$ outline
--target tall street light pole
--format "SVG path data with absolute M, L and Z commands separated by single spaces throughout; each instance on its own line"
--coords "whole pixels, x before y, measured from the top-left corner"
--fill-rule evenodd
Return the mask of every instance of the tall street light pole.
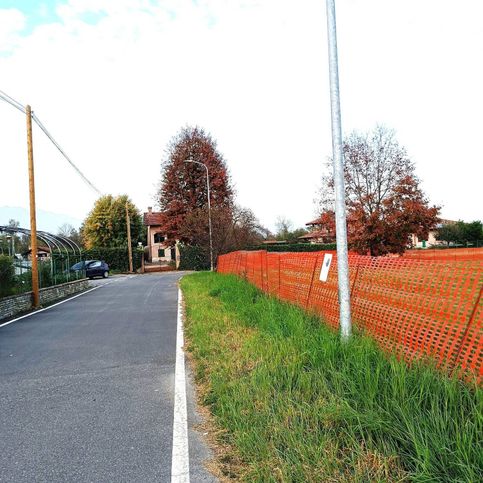
M 209 232 L 210 254 L 210 268 L 212 272 L 214 268 L 213 255 L 212 232 L 211 209 L 210 194 L 210 190 L 209 173 L 207 165 L 201 162 L 192 160 L 185 160 L 185 163 L 191 163 L 198 164 L 204 167 L 206 171 L 207 189 L 208 204 Z
M 336 235 L 338 275 L 338 284 L 340 315 L 340 333 L 343 340 L 349 339 L 352 331 L 351 316 L 347 237 L 345 191 L 343 149 L 341 122 L 338 63 L 335 6 L 335 0 L 326 0 L 329 61 L 330 89 L 332 132 L 333 166 L 335 193 Z

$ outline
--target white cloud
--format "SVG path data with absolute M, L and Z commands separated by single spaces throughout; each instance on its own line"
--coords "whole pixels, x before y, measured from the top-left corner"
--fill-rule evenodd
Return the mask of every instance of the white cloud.
M 24 14 L 20 11 L 11 7 L 10 9 L 0 9 L 0 54 L 10 52 L 17 44 L 19 37 L 19 33 L 24 29 L 26 21 Z
M 213 134 L 227 160 L 238 191 L 240 202 L 253 208 L 263 222 L 273 225 L 277 215 L 286 215 L 299 225 L 313 217 L 313 199 L 319 182 L 322 162 L 331 154 L 324 1 L 265 0 L 236 2 L 220 0 L 172 0 L 156 2 L 140 0 L 72 0 L 56 9 L 60 21 L 37 26 L 30 35 L 16 38 L 12 54 L 0 59 L 1 89 L 24 102 L 28 102 L 81 169 L 103 192 L 129 192 L 141 209 L 151 204 L 164 147 L 181 126 L 189 123 L 202 125 Z M 458 11 L 449 0 L 406 1 L 356 0 L 338 3 L 338 19 L 344 130 L 371 128 L 378 121 L 397 129 L 400 141 L 409 149 L 430 199 L 445 204 L 444 216 L 469 219 L 481 216 L 477 196 L 481 174 L 481 157 L 478 153 L 479 117 L 483 109 L 481 89 L 483 81 L 479 58 L 483 45 L 483 34 L 478 26 L 483 7 L 479 1 L 466 0 Z M 34 132 L 39 207 L 52 211 L 63 211 L 82 218 L 96 198 L 39 132 Z M 24 119 L 8 105 L 0 104 L 2 178 L 10 180 L 0 193 L 0 204 L 23 205 L 27 204 Z

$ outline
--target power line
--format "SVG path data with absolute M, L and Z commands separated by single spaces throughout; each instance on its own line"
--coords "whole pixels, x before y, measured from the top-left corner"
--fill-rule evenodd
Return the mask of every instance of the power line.
M 34 113 L 32 111 L 32 118 L 38 126 L 44 133 L 59 151 L 72 167 L 79 175 L 87 185 L 88 184 L 100 197 L 102 194 L 93 184 L 81 171 L 73 162 L 67 155 L 61 147 L 55 140 L 47 129 Z M 22 104 L 17 101 L 0 90 L 0 98 L 22 112 L 26 114 L 26 111 Z
M 97 194 L 102 195 L 102 194 L 86 177 L 80 170 L 71 160 L 56 141 L 34 113 L 32 115 L 33 119 L 39 127 L 45 134 L 68 162 L 80 176 L 93 190 L 97 192 Z
M 0 98 L 13 106 L 18 109 L 25 114 L 25 109 L 22 105 L 12 98 L 2 91 L 0 89 Z

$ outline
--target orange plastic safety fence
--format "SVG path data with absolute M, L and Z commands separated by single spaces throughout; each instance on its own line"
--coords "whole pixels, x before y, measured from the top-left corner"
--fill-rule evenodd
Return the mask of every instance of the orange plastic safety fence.
M 404 253 L 404 258 L 421 259 L 442 260 L 446 261 L 453 260 L 483 260 L 483 248 L 455 248 L 453 249 L 431 249 L 409 250 Z
M 352 317 L 355 325 L 374 338 L 386 350 L 395 353 L 409 361 L 416 357 L 432 357 L 440 367 L 450 371 L 456 370 L 468 377 L 475 376 L 480 383 L 483 379 L 482 295 L 483 275 L 483 253 L 478 254 L 472 253 L 465 258 L 427 259 L 404 257 L 372 257 L 349 254 Z M 289 253 L 268 253 L 264 251 L 248 252 L 240 251 L 220 256 L 218 262 L 218 271 L 222 273 L 233 273 L 244 278 L 266 292 L 320 314 L 331 327 L 338 328 L 339 312 L 337 282 L 337 253 L 332 252 L 333 258 L 327 281 L 321 283 L 319 279 L 325 252 Z

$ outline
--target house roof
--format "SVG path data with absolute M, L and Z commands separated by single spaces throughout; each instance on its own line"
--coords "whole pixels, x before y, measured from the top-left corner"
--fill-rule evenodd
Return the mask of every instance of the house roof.
M 327 237 L 327 236 L 331 234 L 326 230 L 316 230 L 298 237 L 298 239 L 310 239 Z
M 306 226 L 315 225 L 322 223 L 320 222 L 320 218 L 319 218 L 317 219 L 316 219 L 306 223 Z
M 164 223 L 165 219 L 165 215 L 161 212 L 154 212 L 150 211 L 152 212 L 145 212 L 144 215 L 144 225 L 149 226 L 157 225 L 161 225 Z
M 317 225 L 323 225 L 327 223 L 327 217 L 328 213 L 324 213 L 321 215 L 316 219 L 306 223 L 306 226 Z
M 276 244 L 285 244 L 288 242 L 285 240 L 277 240 L 269 239 L 271 240 L 267 240 L 263 241 L 263 244 L 267 244 L 267 245 L 271 244 L 275 245 Z
M 49 247 L 45 246 L 38 246 L 37 249 L 37 253 L 42 252 L 51 253 L 51 249 Z M 30 246 L 29 249 L 27 251 L 23 252 L 23 255 L 31 254 L 32 250 L 32 249 Z

